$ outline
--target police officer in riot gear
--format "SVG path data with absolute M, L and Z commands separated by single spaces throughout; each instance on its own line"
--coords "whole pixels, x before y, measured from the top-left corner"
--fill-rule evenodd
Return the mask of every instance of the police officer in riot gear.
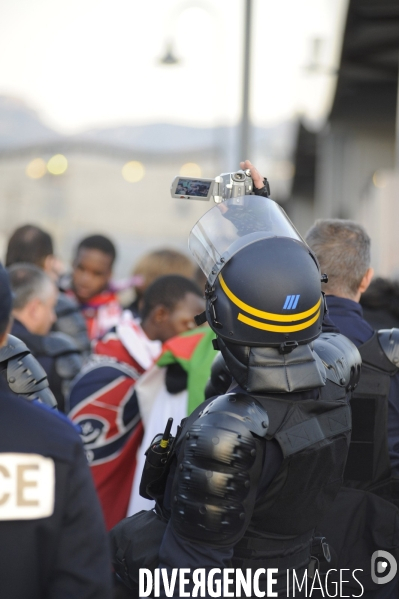
M 189 242 L 190 249 L 207 277 L 206 310 L 199 322 L 206 320 L 217 335 L 217 343 L 233 381 L 228 393 L 208 400 L 185 421 L 172 453 L 170 470 L 164 495 L 158 507 L 169 521 L 159 550 L 161 568 L 219 568 L 279 568 L 277 589 L 282 597 L 288 592 L 286 570 L 294 570 L 301 579 L 310 564 L 315 527 L 332 503 L 340 486 L 349 444 L 351 420 L 348 398 L 358 379 L 361 359 L 352 342 L 337 333 L 321 333 L 325 306 L 321 288 L 322 275 L 314 255 L 277 204 L 267 197 L 247 196 L 230 199 L 207 212 L 192 230 Z M 261 575 L 260 590 L 266 591 L 266 580 Z M 254 180 L 258 189 L 262 183 Z
M 359 568 L 363 570 L 364 597 L 391 599 L 398 597 L 399 581 L 398 575 L 389 579 L 389 572 L 377 579 L 371 568 L 371 557 L 375 551 L 388 550 L 399 562 L 399 329 L 374 331 L 364 319 L 359 301 L 362 293 L 366 290 L 373 276 L 373 270 L 370 266 L 370 238 L 362 226 L 354 221 L 338 219 L 317 220 L 305 238 L 317 256 L 322 268 L 326 268 L 332 275 L 325 288 L 330 317 L 342 333 L 355 343 L 362 357 L 362 370 L 359 383 L 351 399 L 352 419 L 352 437 L 344 477 L 344 484 L 334 503 L 332 510 L 325 517 L 321 525 L 338 555 L 337 568 Z M 355 591 L 346 583 L 343 592 L 347 595 Z
M 7 273 L 0 264 L 0 370 L 0 460 L 0 596 L 9 599 L 66 599 L 70 597 L 77 599 L 111 599 L 110 566 L 106 535 L 101 512 L 78 434 L 64 416 L 26 399 L 38 399 L 43 402 L 50 401 L 51 395 L 41 368 L 23 343 L 9 335 L 12 297 Z M 26 398 L 20 397 L 15 393 L 24 393 Z

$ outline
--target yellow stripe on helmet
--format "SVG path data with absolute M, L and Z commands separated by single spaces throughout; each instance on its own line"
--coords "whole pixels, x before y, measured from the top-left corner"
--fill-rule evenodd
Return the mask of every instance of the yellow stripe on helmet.
M 222 274 L 219 274 L 219 280 L 222 288 L 227 296 L 236 306 L 252 315 L 260 318 L 277 322 L 293 322 L 306 319 L 319 309 L 321 304 L 321 296 L 317 303 L 313 307 L 306 311 L 295 315 L 283 315 L 262 311 L 252 307 L 242 301 L 233 294 L 224 281 Z M 281 329 L 288 330 L 286 327 L 280 327 Z M 269 328 L 265 328 L 265 330 L 274 330 Z M 318 316 L 316 316 L 313 321 L 314 323 Z M 302 330 L 300 329 L 292 329 L 292 331 L 297 330 Z M 306 326 L 301 328 L 306 328 Z
M 273 325 L 265 323 L 260 322 L 252 319 L 240 313 L 238 315 L 237 319 L 245 324 L 249 326 L 267 331 L 275 332 L 280 333 L 285 333 L 294 332 L 306 329 L 312 325 L 316 322 L 320 315 L 320 309 L 314 317 L 307 321 L 303 323 L 296 325 L 288 325 L 284 326 L 278 325 Z

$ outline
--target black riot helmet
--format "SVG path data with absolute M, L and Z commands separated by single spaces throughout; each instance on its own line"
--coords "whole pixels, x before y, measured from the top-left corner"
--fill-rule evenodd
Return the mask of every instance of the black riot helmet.
M 210 326 L 224 342 L 255 347 L 280 347 L 288 351 L 300 344 L 308 344 L 321 333 L 321 325 L 324 313 L 324 301 L 321 289 L 321 276 L 317 260 L 279 205 L 269 198 L 254 196 L 244 196 L 237 198 L 232 198 L 214 207 L 203 216 L 192 229 L 189 240 L 189 246 L 195 258 L 207 277 L 206 296 L 207 302 L 205 315 Z

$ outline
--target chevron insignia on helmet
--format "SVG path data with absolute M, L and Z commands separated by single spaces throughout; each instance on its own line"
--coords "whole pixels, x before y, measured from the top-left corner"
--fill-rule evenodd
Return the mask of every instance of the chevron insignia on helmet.
M 244 312 L 261 319 L 270 321 L 271 323 L 261 322 L 250 317 L 240 312 L 237 317 L 238 320 L 249 326 L 267 331 L 287 333 L 299 331 L 303 330 L 313 325 L 318 319 L 320 315 L 321 296 L 315 305 L 308 310 L 297 314 L 281 314 L 266 312 L 255 308 L 241 301 L 229 288 L 223 278 L 222 274 L 219 274 L 219 280 L 222 288 L 227 297 L 239 308 Z M 294 310 L 299 302 L 300 295 L 291 295 L 286 297 L 282 310 Z M 283 325 L 271 324 L 273 323 L 288 323 Z M 298 324 L 291 324 L 294 322 L 298 322 Z
M 283 310 L 292 310 L 296 309 L 300 296 L 301 295 L 287 295 L 283 308 Z

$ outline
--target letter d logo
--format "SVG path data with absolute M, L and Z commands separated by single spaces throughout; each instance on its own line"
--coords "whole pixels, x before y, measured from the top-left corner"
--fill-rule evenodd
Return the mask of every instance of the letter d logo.
M 373 553 L 371 560 L 371 575 L 373 582 L 379 585 L 388 583 L 393 580 L 397 572 L 397 563 L 395 558 L 391 554 L 387 552 L 382 550 L 378 550 Z

